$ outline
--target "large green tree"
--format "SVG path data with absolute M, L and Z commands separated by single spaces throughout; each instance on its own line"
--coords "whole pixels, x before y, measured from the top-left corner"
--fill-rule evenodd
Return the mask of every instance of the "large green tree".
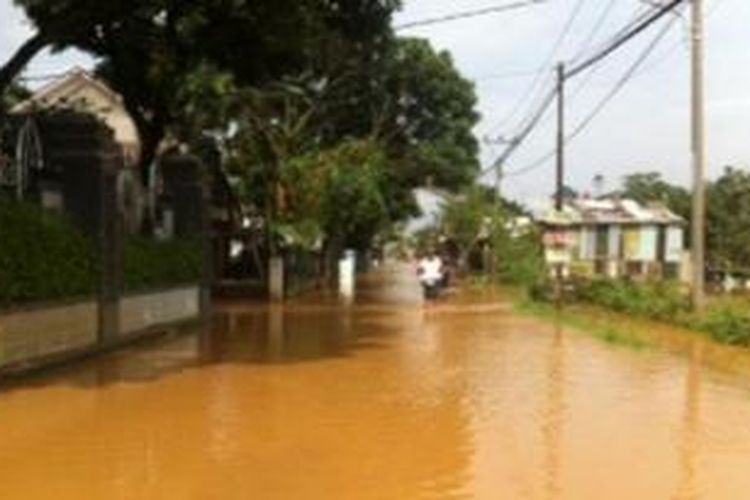
M 13 0 L 15 4 L 24 9 L 33 24 L 34 29 L 30 35 L 0 67 L 0 94 L 4 94 L 6 90 L 39 52 L 46 48 L 57 50 L 85 44 L 87 40 L 95 37 L 104 28 L 120 23 L 132 13 L 140 11 L 147 2 L 140 0 L 108 0 L 104 2 L 97 0 Z
M 689 221 L 691 218 L 691 197 L 689 191 L 685 188 L 669 183 L 662 178 L 661 174 L 654 172 L 649 172 L 645 173 L 637 173 L 625 177 L 624 182 L 624 188 L 622 192 L 623 197 L 634 200 L 643 204 L 657 202 L 664 203 L 671 210 L 678 215 Z
M 719 178 L 709 185 L 707 200 L 707 250 L 709 265 L 718 269 L 750 271 L 750 173 L 743 170 L 727 167 Z
M 387 80 L 389 111 L 382 125 L 382 133 L 386 135 L 393 157 L 398 158 L 405 177 L 413 183 L 423 182 L 429 178 L 437 185 L 454 191 L 472 181 L 479 169 L 477 141 L 472 130 L 480 118 L 476 110 L 477 100 L 473 84 L 461 76 L 455 67 L 449 53 L 445 51 L 436 52 L 426 40 L 407 38 L 399 41 L 391 65 Z
M 201 91 L 212 87 L 216 77 L 228 72 L 239 85 L 264 85 L 286 75 L 309 72 L 324 83 L 333 73 L 343 71 L 352 60 L 364 61 L 366 53 L 373 57 L 373 47 L 390 37 L 390 15 L 398 5 L 398 0 L 269 0 L 247 1 L 225 0 L 116 0 L 104 3 L 91 0 L 15 0 L 25 9 L 45 44 L 60 48 L 75 47 L 89 52 L 103 60 L 101 72 L 124 97 L 126 106 L 136 122 L 143 145 L 143 165 L 149 165 L 159 144 L 170 129 L 183 125 L 186 94 L 195 89 L 197 80 L 208 77 L 208 82 L 200 82 Z

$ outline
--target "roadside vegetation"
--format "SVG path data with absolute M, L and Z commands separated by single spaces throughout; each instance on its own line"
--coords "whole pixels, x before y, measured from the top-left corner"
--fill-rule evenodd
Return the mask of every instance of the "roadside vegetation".
M 123 251 L 123 292 L 139 292 L 147 290 L 164 289 L 182 285 L 193 284 L 199 282 L 201 277 L 203 253 L 201 247 L 202 243 L 198 240 L 181 239 L 166 241 L 156 241 L 144 238 L 129 238 L 125 243 Z
M 692 311 L 686 291 L 678 283 L 661 281 L 640 283 L 624 280 L 593 279 L 589 280 L 580 279 L 569 285 L 563 299 L 565 304 L 588 304 L 612 311 L 659 322 L 703 333 L 716 341 L 726 344 L 746 347 L 750 347 L 750 304 L 735 300 L 713 299 L 706 312 L 700 314 Z M 537 302 L 552 303 L 551 283 L 531 289 L 530 298 Z
M 3 202 L 0 198 L 0 309 L 15 304 L 91 295 L 95 291 L 97 274 L 94 256 L 94 244 L 63 217 L 46 212 L 35 205 Z
M 29 203 L 5 202 L 0 199 L 0 290 L 0 310 L 21 305 L 64 299 L 89 298 L 96 293 L 98 281 L 98 262 L 95 242 L 79 230 L 64 216 L 47 211 Z M 170 287 L 198 281 L 202 267 L 202 254 L 199 242 L 178 240 L 161 242 L 140 238 L 131 238 L 126 241 L 123 252 L 124 273 L 122 286 L 124 293 Z
M 480 169 L 479 144 L 472 131 L 479 120 L 474 84 L 459 73 L 448 51 L 437 50 L 425 39 L 397 36 L 391 20 L 402 1 L 287 0 L 242 2 L 137 0 L 103 3 L 90 0 L 14 0 L 27 16 L 32 32 L 24 45 L 0 63 L 0 130 L 7 110 L 29 94 L 20 77 L 27 64 L 41 51 L 75 49 L 88 53 L 98 61 L 93 73 L 120 95 L 136 127 L 142 153 L 138 166 L 142 183 L 146 183 L 166 144 L 199 157 L 207 164 L 216 160 L 237 205 L 257 229 L 258 255 L 269 256 L 307 252 L 321 257 L 332 269 L 344 247 L 366 252 L 392 232 L 396 224 L 418 213 L 412 190 L 429 182 L 453 194 L 474 183 Z M 139 239 L 126 243 L 124 287 L 129 290 L 185 281 L 200 269 L 186 242 L 164 245 Z M 70 279 L 71 284 L 51 286 L 62 296 L 91 288 Z M 25 291 L 28 285 L 18 285 L 12 297 L 30 299 L 53 294 Z
M 473 187 L 464 191 L 449 202 L 440 225 L 432 234 L 422 236 L 423 241 L 447 241 L 456 247 L 458 266 L 475 286 L 511 286 L 524 292 L 513 299 L 521 311 L 548 318 L 552 317 L 588 331 L 599 338 L 610 342 L 640 346 L 642 342 L 630 332 L 626 332 L 614 325 L 603 325 L 597 321 L 588 321 L 586 308 L 567 307 L 561 316 L 552 305 L 554 301 L 554 286 L 544 262 L 540 235 L 533 225 L 520 224 L 524 215 L 521 209 L 505 201 L 497 202 L 491 190 Z M 579 277 L 566 281 L 562 302 L 568 306 L 584 305 L 678 327 L 702 333 L 721 343 L 750 348 L 750 300 L 713 297 L 707 311 L 701 315 L 692 311 L 686 288 L 678 282 L 658 280 L 640 282 L 618 279 Z M 653 175 L 638 175 L 627 179 L 626 190 L 631 194 L 674 201 L 674 208 L 678 209 L 686 201 L 678 188 L 668 185 Z M 743 263 L 746 249 L 740 246 L 734 248 L 722 244 L 713 250 L 716 261 Z M 729 169 L 725 175 L 735 180 L 720 179 L 712 192 L 727 189 L 726 184 L 739 183 L 745 176 Z M 720 223 L 713 233 L 725 234 L 724 226 Z M 750 194 L 750 176 L 747 189 Z

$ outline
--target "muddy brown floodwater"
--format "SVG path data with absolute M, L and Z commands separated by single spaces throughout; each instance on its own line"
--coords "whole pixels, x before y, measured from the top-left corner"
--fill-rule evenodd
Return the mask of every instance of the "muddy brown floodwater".
M 636 350 L 612 345 L 532 319 L 518 317 L 494 297 L 458 296 L 430 309 L 422 308 L 411 273 L 399 269 L 365 280 L 358 301 L 348 306 L 320 296 L 278 307 L 229 304 L 218 308 L 211 331 L 168 337 L 115 354 L 70 366 L 0 391 L 0 499 L 408 499 L 750 499 L 750 384 L 745 371 L 718 369 L 712 347 L 696 341 L 680 352 L 662 348 Z M 742 365 L 750 356 L 740 351 L 726 351 L 727 364 Z

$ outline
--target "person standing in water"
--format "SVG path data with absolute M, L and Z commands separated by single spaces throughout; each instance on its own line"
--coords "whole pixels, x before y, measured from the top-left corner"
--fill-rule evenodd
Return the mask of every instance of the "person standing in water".
M 442 260 L 433 249 L 430 249 L 425 256 L 422 257 L 418 263 L 417 274 L 422 285 L 425 299 L 429 300 L 433 300 L 438 297 L 440 288 L 443 280 L 443 264 Z

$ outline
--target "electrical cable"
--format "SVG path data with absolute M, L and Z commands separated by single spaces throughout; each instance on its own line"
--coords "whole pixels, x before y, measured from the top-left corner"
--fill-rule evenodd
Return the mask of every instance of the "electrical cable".
M 518 10 L 524 8 L 546 3 L 551 0 L 521 0 L 508 4 L 469 11 L 460 12 L 438 17 L 408 22 L 394 26 L 394 31 L 400 31 L 413 28 L 428 26 L 465 19 L 514 10 Z
M 593 29 L 590 32 L 584 40 L 579 49 L 573 57 L 573 61 L 579 58 L 586 52 L 593 41 L 596 37 L 615 6 L 617 0 L 610 0 L 595 22 Z
M 614 52 L 646 29 L 665 15 L 671 12 L 686 0 L 672 0 L 660 9 L 652 14 L 644 21 L 630 30 L 624 35 L 601 51 L 595 54 L 566 72 L 566 78 L 571 78 L 605 58 Z
M 649 8 L 634 16 L 635 17 L 608 39 L 608 43 L 613 43 L 641 22 L 645 21 L 652 10 Z M 594 66 L 585 76 L 582 82 L 572 91 L 568 100 L 571 102 L 577 98 L 588 84 L 595 73 L 599 70 L 600 66 Z M 545 118 L 538 121 L 537 125 L 545 125 L 554 119 L 554 115 L 549 115 Z M 604 18 L 607 16 L 600 16 L 600 22 Z M 608 11 L 614 3 L 611 3 L 608 7 Z M 551 86 L 557 85 L 554 82 Z M 601 46 L 606 48 L 606 45 Z M 495 168 L 491 167 L 488 170 Z
M 636 75 L 638 70 L 653 52 L 667 34 L 674 24 L 675 20 L 668 22 L 664 27 L 649 44 L 644 51 L 634 62 L 628 69 L 626 73 L 618 80 L 613 88 L 574 129 L 565 139 L 565 144 L 568 144 L 582 133 L 614 98 Z M 504 177 L 516 177 L 533 171 L 546 165 L 547 161 L 556 155 L 556 150 L 552 150 L 527 166 L 507 173 Z
M 570 93 L 569 102 L 573 102 L 583 91 L 602 67 L 601 65 L 595 65 L 584 75 L 579 85 Z M 635 26 L 640 22 L 643 22 L 651 11 L 650 7 L 643 12 L 635 15 L 633 20 L 620 30 L 611 38 L 609 43 L 613 43 L 626 33 L 630 29 Z M 575 60 L 579 59 L 583 54 L 579 54 L 573 59 Z
M 579 64 L 572 70 L 566 72 L 564 76 L 567 80 L 601 61 L 641 33 L 647 28 L 680 5 L 685 0 L 672 0 L 655 13 L 648 16 L 640 23 L 626 30 L 624 34 L 583 62 Z M 490 166 L 482 171 L 479 175 L 484 175 L 488 172 L 497 168 L 498 164 L 502 165 L 524 141 L 539 122 L 553 100 L 555 95 L 555 88 L 551 93 L 551 97 L 544 101 L 538 112 L 534 114 L 528 125 L 511 141 L 503 154 Z
M 538 70 L 526 70 L 524 71 L 520 70 L 518 71 L 510 71 L 505 73 L 489 74 L 482 76 L 472 78 L 473 81 L 478 82 L 482 82 L 486 81 L 519 78 L 534 76 L 538 75 L 541 72 Z
M 495 126 L 490 128 L 490 135 L 493 135 L 508 124 L 528 102 L 538 90 L 538 88 L 544 75 L 549 73 L 553 61 L 560 47 L 567 37 L 571 30 L 580 12 L 585 0 L 578 0 L 560 34 L 555 40 L 549 53 L 538 71 L 537 75 L 521 98 L 506 116 Z

